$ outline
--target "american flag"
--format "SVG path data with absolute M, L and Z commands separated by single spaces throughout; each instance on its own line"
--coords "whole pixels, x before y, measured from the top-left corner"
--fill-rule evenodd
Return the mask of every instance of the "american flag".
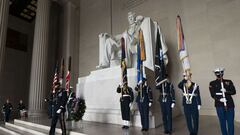
M 66 76 L 66 82 L 65 87 L 67 92 L 69 92 L 70 86 L 70 76 L 71 62 L 71 57 L 69 57 L 69 61 L 68 70 Z
M 66 91 L 69 91 L 70 85 L 70 71 L 68 71 L 66 75 Z
M 54 94 L 55 92 L 55 87 L 56 83 L 60 82 L 59 81 L 58 74 L 58 64 L 57 62 L 55 69 L 55 71 L 53 81 L 52 88 Z

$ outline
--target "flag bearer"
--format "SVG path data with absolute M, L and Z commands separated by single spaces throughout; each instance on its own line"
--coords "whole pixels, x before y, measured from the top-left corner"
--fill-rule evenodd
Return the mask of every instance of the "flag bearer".
M 157 86 L 157 91 L 158 89 L 160 93 L 159 100 L 162 114 L 162 118 L 164 127 L 164 133 L 167 134 L 171 134 L 172 132 L 172 110 L 175 106 L 175 93 L 173 84 L 167 79 L 166 81 L 162 83 Z
M 151 88 L 147 85 L 147 81 L 144 77 L 143 79 L 143 82 L 141 84 L 137 85 L 138 86 L 134 89 L 138 92 L 136 99 L 136 103 L 137 102 L 140 114 L 142 127 L 142 131 L 148 131 L 149 127 L 149 107 L 151 107 L 153 101 L 152 98 L 152 93 Z M 141 87 L 140 89 L 140 85 L 142 85 Z
M 134 99 L 134 95 L 131 87 L 128 86 L 127 83 L 123 83 L 125 84 L 121 87 L 120 84 L 117 89 L 117 93 L 120 93 L 121 95 L 120 99 L 121 111 L 123 123 L 122 129 L 128 129 L 130 124 L 130 107 Z
M 178 87 L 182 90 L 183 94 L 182 103 L 184 108 L 184 112 L 187 124 L 188 129 L 190 133 L 190 135 L 197 135 L 199 126 L 199 112 L 201 105 L 201 101 L 199 87 L 197 84 L 191 81 L 191 74 L 187 75 L 185 72 L 183 75 L 184 79 L 178 84 Z
M 55 130 L 58 119 L 59 119 L 61 128 L 62 130 L 62 135 L 66 135 L 66 131 L 65 120 L 65 113 L 66 109 L 65 108 L 67 101 L 68 97 L 67 99 L 67 92 L 64 88 L 60 88 L 60 83 L 57 83 L 55 86 L 56 93 L 55 91 L 53 98 L 54 96 L 53 100 L 54 108 L 53 110 L 54 112 L 52 120 L 51 127 L 49 134 L 50 135 L 55 135 Z

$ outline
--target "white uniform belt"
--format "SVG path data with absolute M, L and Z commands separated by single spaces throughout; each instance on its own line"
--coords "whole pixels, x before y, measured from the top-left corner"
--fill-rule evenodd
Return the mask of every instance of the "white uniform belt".
M 197 96 L 196 94 L 192 94 L 188 93 L 190 94 L 184 94 L 183 92 L 183 96 Z
M 165 96 L 170 94 L 164 93 L 160 93 L 160 95 Z
M 224 95 L 221 93 L 216 93 L 216 95 Z
M 130 97 L 130 95 L 122 95 L 122 97 Z

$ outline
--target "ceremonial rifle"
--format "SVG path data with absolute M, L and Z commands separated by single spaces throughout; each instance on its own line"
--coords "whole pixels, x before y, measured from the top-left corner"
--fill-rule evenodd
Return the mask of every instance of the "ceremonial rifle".
M 227 103 L 225 102 L 227 102 L 225 94 L 226 89 L 224 87 L 222 75 L 223 76 L 222 72 L 221 74 L 220 72 L 221 76 L 221 87 L 222 95 L 225 100 L 224 101 L 224 106 L 226 110 L 227 106 Z

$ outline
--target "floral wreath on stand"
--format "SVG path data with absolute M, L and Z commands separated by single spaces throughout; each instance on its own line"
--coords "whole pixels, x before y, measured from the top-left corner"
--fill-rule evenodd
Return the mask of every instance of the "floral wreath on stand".
M 83 117 L 85 112 L 86 108 L 85 100 L 81 98 L 77 98 L 77 99 L 74 111 L 72 114 L 72 117 L 74 121 L 77 121 L 82 120 Z

